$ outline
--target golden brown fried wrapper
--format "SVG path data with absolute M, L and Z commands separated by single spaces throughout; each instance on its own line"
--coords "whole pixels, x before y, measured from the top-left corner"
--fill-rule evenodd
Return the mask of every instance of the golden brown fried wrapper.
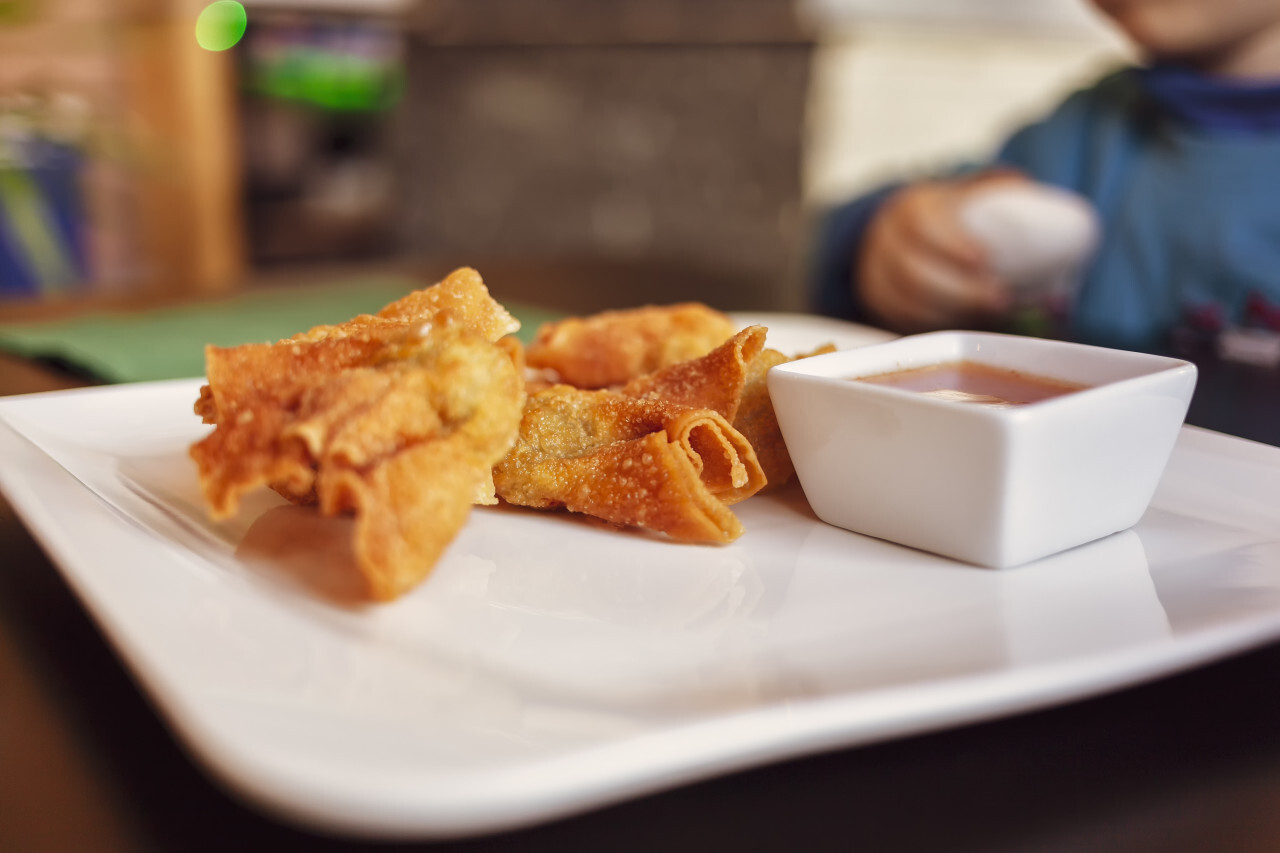
M 294 502 L 316 502 L 325 514 L 356 513 L 356 557 L 374 598 L 385 600 L 399 595 L 424 578 L 465 521 L 473 502 L 494 503 L 491 468 L 514 442 L 524 398 L 523 379 L 509 347 L 494 342 L 515 322 L 488 295 L 478 277 L 456 274 L 441 284 L 393 304 L 389 317 L 366 315 L 344 324 L 321 327 L 278 343 L 206 349 L 208 383 L 196 407 L 217 428 L 190 449 L 211 514 L 220 518 L 234 513 L 243 494 L 268 484 Z
M 628 396 L 664 400 L 687 407 L 711 409 L 731 422 L 736 416 L 753 363 L 763 350 L 767 331 L 764 326 L 751 326 L 737 333 L 706 355 L 666 367 L 628 382 L 619 391 Z
M 809 353 L 793 357 L 764 346 L 767 330 L 762 326 L 749 326 L 705 356 L 663 369 L 627 383 L 620 391 L 628 395 L 664 399 L 684 405 L 711 409 L 726 417 L 752 446 L 767 480 L 766 489 L 772 490 L 786 484 L 795 473 L 769 397 L 766 380 L 769 369 L 782 363 L 835 349 L 829 345 Z
M 780 429 L 767 388 L 767 372 L 774 366 L 803 358 L 834 351 L 834 345 L 828 344 L 803 354 L 788 356 L 774 349 L 764 347 L 750 362 L 740 398 L 739 407 L 731 422 L 752 445 L 768 480 L 766 490 L 773 490 L 787 483 L 794 475 L 794 467 Z
M 719 414 L 708 409 L 696 409 L 653 398 L 636 398 L 606 390 L 582 390 L 559 384 L 529 396 L 515 445 L 493 471 L 498 496 L 513 504 L 539 508 L 565 508 L 621 525 L 643 527 L 685 542 L 722 543 L 732 541 L 742 534 L 742 525 L 727 506 L 758 492 L 766 482 L 751 445 Z
M 728 316 L 699 303 L 682 303 L 668 306 L 652 306 L 603 312 L 585 317 L 573 317 L 543 325 L 528 348 L 526 357 L 531 368 L 554 370 L 561 383 L 581 388 L 595 389 L 619 385 L 664 367 L 704 355 L 733 335 L 737 327 Z
M 323 514 L 356 513 L 355 554 L 376 599 L 392 599 L 423 579 L 464 524 L 474 503 L 495 503 L 491 470 L 515 440 L 523 401 L 522 379 L 507 352 L 483 339 L 464 333 L 446 333 L 444 341 L 395 368 L 353 370 L 320 387 L 306 402 L 303 411 L 315 413 L 298 420 L 285 434 L 303 439 L 316 463 L 315 491 Z
M 396 348 L 441 328 L 461 328 L 492 342 L 518 331 L 521 324 L 492 297 L 479 274 L 471 268 L 460 268 L 433 286 L 413 292 L 381 309 L 376 315 L 361 315 L 339 324 L 318 326 L 274 344 L 251 344 L 227 348 L 206 346 L 206 376 L 210 382 L 202 388 L 194 410 L 207 423 L 219 423 L 219 401 L 237 400 L 252 392 L 264 390 L 287 396 L 298 381 L 313 382 L 317 375 L 334 374 L 350 367 L 396 358 Z M 280 368 L 273 373 L 262 368 L 265 359 Z
M 391 326 L 407 326 L 436 328 L 450 326 L 464 328 L 492 342 L 519 330 L 520 324 L 503 306 L 492 298 L 479 273 L 470 268 L 460 268 L 433 286 L 412 292 L 379 310 L 376 315 L 361 315 L 338 325 L 317 327 L 287 339 L 292 342 L 313 341 L 334 337 L 360 337 L 367 329 Z
M 778 489 L 794 476 L 794 467 L 780 430 L 768 390 L 766 379 L 769 369 L 793 359 L 776 350 L 767 348 L 760 351 L 750 362 L 733 424 L 753 446 L 768 482 L 768 490 Z

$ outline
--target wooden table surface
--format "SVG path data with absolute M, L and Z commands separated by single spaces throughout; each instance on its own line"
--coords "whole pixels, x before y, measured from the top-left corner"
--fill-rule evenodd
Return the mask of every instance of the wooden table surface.
M 908 851 L 1280 851 L 1280 643 L 1208 666 L 1106 696 L 993 722 L 789 761 L 680 788 L 518 832 L 470 840 L 393 846 L 440 850 L 821 850 Z M 49 560 L 5 503 L 0 504 L 0 850 L 358 850 L 389 846 L 313 834 L 263 815 L 211 781 L 189 760 Z M 0 356 L 0 395 L 69 387 L 81 381 L 47 368 Z

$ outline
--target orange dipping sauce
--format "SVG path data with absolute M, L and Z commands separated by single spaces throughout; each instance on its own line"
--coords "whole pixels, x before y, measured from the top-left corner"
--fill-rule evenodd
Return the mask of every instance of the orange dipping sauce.
M 893 387 L 961 402 L 1002 406 L 1024 405 L 1076 392 L 1089 386 L 1015 370 L 962 360 L 861 377 L 854 380 Z

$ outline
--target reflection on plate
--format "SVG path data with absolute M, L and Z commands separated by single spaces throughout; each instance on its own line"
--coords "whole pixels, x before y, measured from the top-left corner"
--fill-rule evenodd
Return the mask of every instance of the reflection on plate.
M 347 521 L 323 519 L 263 492 L 230 522 L 208 522 L 185 449 L 205 429 L 190 412 L 199 383 L 193 380 L 55 393 L 0 401 L 0 484 L 198 762 L 265 810 L 332 831 L 387 837 L 425 837 L 480 833 L 541 821 L 656 789 L 788 756 L 880 740 L 1069 701 L 1188 667 L 1280 637 L 1280 449 L 1185 429 L 1152 508 L 1135 529 L 1005 572 L 977 569 L 818 523 L 796 485 L 736 506 L 747 533 L 729 547 L 685 546 L 567 515 L 479 508 L 429 580 L 402 600 L 380 606 L 352 602 Z M 876 339 L 860 328 L 789 316 L 767 319 L 782 349 L 803 349 L 831 340 L 848 347 Z

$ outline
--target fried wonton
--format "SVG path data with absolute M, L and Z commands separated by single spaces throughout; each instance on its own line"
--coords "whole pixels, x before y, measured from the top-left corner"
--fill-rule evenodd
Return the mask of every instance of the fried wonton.
M 633 380 L 622 387 L 621 392 L 627 395 L 666 399 L 680 404 L 713 409 L 730 421 L 752 446 L 767 480 L 766 488 L 772 490 L 788 482 L 795 472 L 777 421 L 768 392 L 766 378 L 770 368 L 798 358 L 833 350 L 829 345 L 813 352 L 793 357 L 764 346 L 767 330 L 762 326 L 749 326 L 706 355 L 672 366 Z
M 243 494 L 267 484 L 294 502 L 315 502 L 324 514 L 355 513 L 356 558 L 374 599 L 393 599 L 423 579 L 463 525 L 473 503 L 494 503 L 491 469 L 515 440 L 524 398 L 523 378 L 509 346 L 498 342 L 519 324 L 494 301 L 474 271 L 461 270 L 436 286 L 414 293 L 373 315 L 363 315 L 340 325 L 319 327 L 277 343 L 206 349 L 207 384 L 195 408 L 216 429 L 191 449 L 212 516 L 233 515 Z
M 335 326 L 321 326 L 292 337 L 288 341 L 313 341 L 332 336 L 347 337 L 361 334 L 364 329 L 392 324 L 419 327 L 453 326 L 463 328 L 494 342 L 519 330 L 520 324 L 503 306 L 491 297 L 479 273 L 470 268 L 460 268 L 435 285 L 412 292 L 379 310 L 376 315 L 362 315 Z
M 743 526 L 728 506 L 754 494 L 766 484 L 752 447 L 723 416 L 709 409 L 692 408 L 656 398 L 632 397 L 609 390 L 586 390 L 558 384 L 529 396 L 515 446 L 493 471 L 497 495 L 512 504 L 585 513 L 619 525 L 643 527 L 685 542 L 725 543 L 740 537 Z
M 653 399 L 661 399 L 684 406 L 712 409 L 731 422 L 736 416 L 753 363 L 763 350 L 767 332 L 766 327 L 757 325 L 742 330 L 704 356 L 691 359 L 634 379 L 618 390 L 625 395 Z
M 580 388 L 594 389 L 620 385 L 644 374 L 706 354 L 734 334 L 736 326 L 728 316 L 699 303 L 682 303 L 668 306 L 652 306 L 604 312 L 584 317 L 572 317 L 543 325 L 526 351 L 529 367 L 554 371 L 561 383 Z
M 519 330 L 520 324 L 503 306 L 491 297 L 479 273 L 469 268 L 460 268 L 433 286 L 412 292 L 383 308 L 375 315 L 361 315 L 339 324 L 318 326 L 274 344 L 248 345 L 230 348 L 206 347 L 206 374 L 211 383 L 202 387 L 195 409 L 205 423 L 218 423 L 218 409 L 213 387 L 216 381 L 219 397 L 225 400 L 238 398 L 249 390 L 249 385 L 261 381 L 262 377 L 240 366 L 259 363 L 266 348 L 271 348 L 272 358 L 282 358 L 282 345 L 331 342 L 315 349 L 299 349 L 292 353 L 309 374 L 330 373 L 384 358 L 400 334 L 411 329 L 424 333 L 436 327 L 453 326 L 468 329 L 490 341 L 496 341 Z M 282 373 L 272 379 L 279 387 L 290 379 Z M 211 369 L 219 374 L 216 378 L 208 373 Z

